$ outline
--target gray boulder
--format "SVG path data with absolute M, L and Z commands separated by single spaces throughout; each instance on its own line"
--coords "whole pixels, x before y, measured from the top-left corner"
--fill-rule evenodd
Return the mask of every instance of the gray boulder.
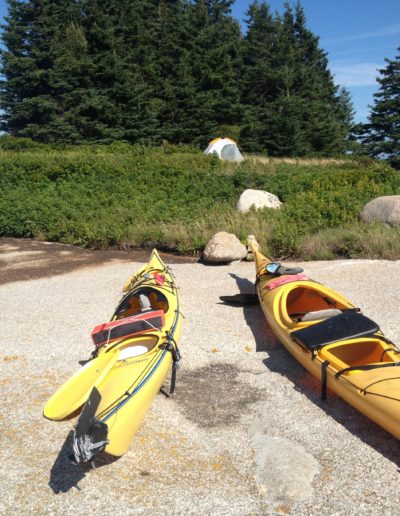
M 203 256 L 204 260 L 211 263 L 228 263 L 234 261 L 241 260 L 245 258 L 247 254 L 246 248 L 234 234 L 223 231 L 215 234 L 208 243 L 204 251 Z
M 237 204 L 237 208 L 239 211 L 244 213 L 249 211 L 252 206 L 256 209 L 271 208 L 275 209 L 279 209 L 282 205 L 277 196 L 268 192 L 262 190 L 246 189 L 241 195 Z
M 391 226 L 395 226 L 400 225 L 400 195 L 394 195 L 390 196 L 384 196 L 376 198 L 367 203 L 363 208 L 360 217 L 363 222 L 369 223 L 377 221 L 385 223 Z

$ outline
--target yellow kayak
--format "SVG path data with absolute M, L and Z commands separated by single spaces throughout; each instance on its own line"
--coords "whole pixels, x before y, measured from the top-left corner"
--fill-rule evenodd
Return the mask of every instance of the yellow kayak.
M 260 303 L 266 318 L 276 336 L 292 355 L 312 374 L 321 381 L 322 391 L 322 398 L 326 398 L 326 389 L 329 388 L 365 415 L 396 437 L 400 439 L 400 370 L 395 367 L 400 365 L 400 350 L 388 339 L 384 336 L 375 322 L 365 316 L 345 297 L 323 285 L 307 277 L 301 269 L 289 269 L 263 255 L 255 238 L 251 235 L 248 240 L 248 244 L 255 257 L 257 291 Z
M 164 265 L 157 251 L 153 250 L 149 262 L 133 275 L 123 287 L 124 294 L 110 322 L 96 326 L 92 333 L 95 348 L 90 361 L 61 386 L 49 400 L 44 408 L 44 417 L 53 420 L 61 420 L 73 414 L 78 409 L 82 409 L 74 434 L 73 457 L 76 463 L 91 461 L 102 449 L 113 456 L 121 456 L 126 452 L 154 398 L 162 386 L 172 364 L 171 393 L 175 387 L 175 374 L 180 356 L 177 344 L 179 337 L 182 317 L 177 289 L 170 269 Z

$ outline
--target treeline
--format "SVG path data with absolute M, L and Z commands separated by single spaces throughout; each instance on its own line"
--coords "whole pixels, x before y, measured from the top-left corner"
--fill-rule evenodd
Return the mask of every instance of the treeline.
M 228 135 L 238 139 L 243 149 L 250 152 L 266 152 L 272 156 L 334 155 L 343 152 L 352 119 L 352 108 L 348 92 L 338 89 L 329 70 L 326 54 L 319 46 L 319 38 L 308 29 L 303 8 L 299 3 L 293 8 L 287 3 L 282 14 L 273 14 L 266 3 L 252 2 L 247 12 L 247 30 L 243 36 L 238 21 L 231 16 L 232 0 L 7 0 L 8 12 L 3 29 L 4 48 L 1 52 L 1 70 L 3 78 L 0 85 L 1 128 L 10 135 L 28 137 L 43 143 L 58 142 L 77 144 L 122 141 L 133 143 L 158 144 L 163 141 L 205 145 L 213 136 Z

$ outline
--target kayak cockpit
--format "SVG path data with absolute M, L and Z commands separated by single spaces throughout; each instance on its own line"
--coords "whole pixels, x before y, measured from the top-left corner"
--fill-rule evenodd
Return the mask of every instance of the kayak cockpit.
M 372 320 L 355 310 L 347 310 L 336 316 L 324 320 L 292 332 L 291 337 L 296 343 L 312 353 L 313 358 L 318 357 L 322 362 L 326 361 L 341 374 L 344 372 L 353 373 L 360 371 L 359 366 L 365 368 L 376 364 L 393 363 L 399 361 L 399 351 L 388 340 L 383 337 L 377 324 Z
M 353 306 L 344 299 L 333 298 L 323 289 L 318 288 L 318 284 L 311 283 L 303 284 L 295 285 L 288 291 L 283 300 L 284 309 L 291 323 L 294 321 L 299 322 L 307 319 L 331 317 L 333 313 L 337 314 L 342 311 Z
M 297 329 L 309 326 L 323 320 L 339 314 L 347 310 L 356 308 L 343 296 L 318 283 L 311 280 L 302 280 L 292 282 L 272 290 L 262 289 L 262 298 L 273 305 L 273 315 L 275 320 L 284 331 L 288 332 Z
M 124 297 L 116 309 L 112 320 L 119 319 L 139 314 L 143 311 L 143 299 L 148 299 L 148 307 L 152 310 L 161 310 L 165 313 L 167 313 L 169 308 L 169 304 L 166 296 L 157 289 L 149 287 L 143 287 L 130 293 Z
M 396 363 L 400 358 L 399 352 L 395 349 L 389 347 L 387 343 L 377 338 L 368 338 L 364 339 L 353 339 L 349 341 L 334 343 L 322 348 L 319 352 L 319 356 L 321 360 L 328 360 L 331 367 L 339 371 L 343 371 L 348 368 L 377 364 L 392 363 Z M 354 369 L 347 374 L 358 374 L 360 370 Z

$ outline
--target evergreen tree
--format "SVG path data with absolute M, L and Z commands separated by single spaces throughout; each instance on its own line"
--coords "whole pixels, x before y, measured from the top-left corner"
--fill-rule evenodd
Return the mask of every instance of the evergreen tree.
M 148 79 L 153 92 L 153 102 L 157 109 L 157 117 L 163 139 L 173 143 L 191 142 L 192 133 L 190 115 L 193 104 L 194 87 L 191 75 L 190 62 L 191 35 L 187 2 L 180 0 L 158 0 L 154 5 L 155 16 L 147 17 L 147 23 L 153 36 L 148 45 L 152 56 L 151 69 L 153 73 Z
M 318 154 L 334 154 L 343 150 L 352 115 L 351 106 L 347 92 L 339 92 L 329 71 L 325 52 L 319 48 L 318 37 L 306 28 L 306 22 L 303 9 L 299 3 L 292 9 L 289 4 L 285 4 L 285 10 L 282 16 L 277 15 L 273 18 L 266 3 L 253 2 L 248 11 L 248 30 L 245 40 L 245 54 L 243 78 L 243 101 L 246 106 L 245 124 L 242 131 L 242 143 L 251 150 L 265 150 L 272 156 L 300 156 Z
M 242 90 L 242 100 L 245 107 L 244 122 L 241 132 L 241 140 L 247 150 L 253 152 L 263 151 L 268 148 L 269 128 L 271 113 L 271 105 L 279 95 L 277 75 L 276 70 L 277 66 L 274 58 L 278 48 L 278 33 L 279 27 L 270 12 L 269 6 L 265 3 L 260 4 L 256 1 L 250 5 L 246 14 L 248 30 L 243 43 L 243 66 L 241 86 Z
M 64 103 L 63 95 L 71 92 L 75 88 L 74 77 L 65 73 L 66 60 L 60 62 L 58 50 L 62 32 L 65 49 L 65 57 L 75 49 L 81 63 L 85 61 L 84 42 L 80 39 L 75 39 L 79 30 L 79 10 L 74 0 L 58 0 L 57 2 L 49 0 L 9 0 L 9 11 L 3 30 L 3 40 L 5 47 L 1 52 L 3 81 L 1 83 L 0 105 L 4 112 L 2 116 L 2 128 L 15 135 L 31 137 L 45 142 L 64 138 L 69 139 L 76 135 L 74 126 L 66 113 L 67 107 Z M 70 66 L 69 71 L 80 66 L 76 63 Z
M 3 110 L 2 128 L 11 134 L 30 137 L 43 142 L 61 141 L 70 143 L 123 141 L 157 143 L 162 139 L 175 143 L 205 143 L 214 136 L 236 136 L 241 128 L 241 142 L 250 151 L 266 151 L 272 155 L 332 154 L 342 150 L 351 119 L 351 104 L 347 91 L 338 91 L 329 72 L 325 53 L 319 47 L 318 38 L 307 29 L 304 12 L 299 3 L 293 10 L 287 3 L 282 16 L 271 14 L 267 4 L 253 2 L 248 9 L 248 31 L 243 41 L 238 22 L 231 17 L 232 0 L 52 0 L 8 0 L 9 10 L 3 30 L 4 48 L 1 53 L 3 79 L 0 83 L 0 106 Z
M 123 39 L 127 31 L 122 30 L 127 21 L 126 15 L 126 5 L 133 5 L 128 1 L 110 1 L 105 4 L 96 0 L 79 2 L 72 0 L 9 0 L 9 12 L 3 34 L 6 50 L 2 51 L 2 71 L 5 79 L 1 84 L 0 104 L 4 111 L 2 127 L 13 135 L 28 136 L 43 142 L 60 141 L 72 143 L 124 140 L 132 142 L 157 140 L 157 122 L 150 104 L 149 91 L 141 75 L 140 67 L 131 59 L 131 54 Z M 135 13 L 130 9 L 130 20 L 135 19 Z
M 379 70 L 380 76 L 376 79 L 380 85 L 379 91 L 374 94 L 374 104 L 368 119 L 368 123 L 361 126 L 359 134 L 364 147 L 371 156 L 387 159 L 395 168 L 400 169 L 400 55 L 397 55 L 393 60 L 385 58 L 387 64 L 385 68 Z M 396 50 L 400 51 L 400 47 Z
M 298 59 L 300 64 L 299 71 L 298 95 L 305 100 L 303 116 L 305 139 L 307 143 L 305 153 L 310 154 L 314 153 L 333 154 L 343 151 L 352 120 L 353 111 L 349 94 L 346 90 L 335 85 L 328 67 L 328 61 L 325 52 L 319 48 L 319 38 L 306 28 L 306 21 L 303 8 L 298 2 L 295 9 L 295 23 L 294 27 L 298 51 Z
M 238 132 L 237 126 L 241 119 L 240 86 L 239 80 L 241 68 L 241 34 L 238 22 L 231 17 L 230 10 L 232 1 L 216 0 L 196 0 L 190 10 L 190 16 L 192 36 L 190 56 L 192 83 L 195 88 L 192 105 L 194 110 L 192 120 L 193 127 L 197 133 L 193 135 L 194 141 L 203 145 L 216 136 L 228 136 L 233 132 Z
M 87 41 L 88 50 L 93 62 L 92 66 L 87 72 L 90 78 L 90 83 L 85 100 L 81 105 L 81 122 L 86 141 L 91 141 L 107 143 L 116 140 L 122 140 L 130 142 L 156 142 L 158 138 L 156 116 L 151 104 L 151 93 L 141 72 L 140 65 L 135 62 L 135 49 L 129 44 L 133 41 L 127 37 L 136 21 L 137 10 L 141 10 L 140 3 L 127 0 L 110 0 L 105 3 L 99 0 L 82 0 L 83 26 Z M 137 27 L 133 27 L 133 33 L 137 38 Z

